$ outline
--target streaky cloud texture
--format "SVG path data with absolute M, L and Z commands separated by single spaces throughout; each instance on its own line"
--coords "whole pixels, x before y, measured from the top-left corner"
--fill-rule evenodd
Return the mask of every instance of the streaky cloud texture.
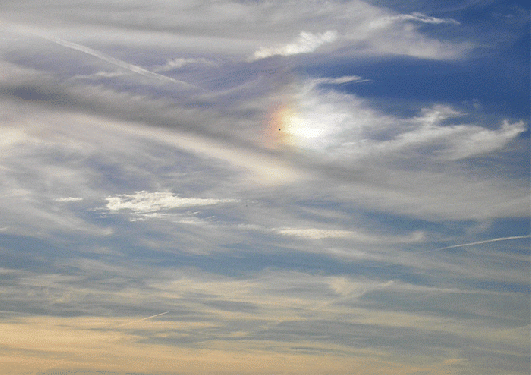
M 253 59 L 255 60 L 277 55 L 283 56 L 287 56 L 305 53 L 309 53 L 314 51 L 323 44 L 333 42 L 337 37 L 337 32 L 333 31 L 328 31 L 316 35 L 311 33 L 302 31 L 297 39 L 294 43 L 289 44 L 275 48 L 261 48 L 253 54 Z
M 516 3 L 495 0 L 431 2 L 360 0 L 215 1 L 199 0 L 111 1 L 7 0 L 0 3 L 0 339 L 0 373 L 19 375 L 83 374 L 137 375 L 306 374 L 322 375 L 381 374 L 522 375 L 530 373 L 530 320 L 529 67 L 529 11 Z

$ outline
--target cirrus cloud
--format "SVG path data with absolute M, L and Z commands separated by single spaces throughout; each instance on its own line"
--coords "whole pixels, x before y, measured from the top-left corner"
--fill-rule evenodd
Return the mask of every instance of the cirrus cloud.
M 115 212 L 126 209 L 136 213 L 150 213 L 175 208 L 201 206 L 212 205 L 223 203 L 235 202 L 238 200 L 232 199 L 195 198 L 182 198 L 170 192 L 153 192 L 142 191 L 132 194 L 127 194 L 109 197 L 106 198 L 107 202 L 105 207 L 111 212 Z
M 274 56 L 288 56 L 313 52 L 323 44 L 334 42 L 337 38 L 337 31 L 327 31 L 323 33 L 314 34 L 309 32 L 301 31 L 298 38 L 292 43 L 276 47 L 268 48 L 263 47 L 255 52 L 251 60 L 256 60 Z

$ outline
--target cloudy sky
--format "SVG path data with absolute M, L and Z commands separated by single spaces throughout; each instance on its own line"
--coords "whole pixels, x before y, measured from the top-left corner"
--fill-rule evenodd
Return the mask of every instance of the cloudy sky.
M 389 374 L 528 375 L 530 334 L 529 57 L 529 5 L 518 1 L 484 0 L 417 1 L 407 0 L 289 0 L 285 1 L 221 0 L 49 0 L 2 0 L 0 14 L 0 372 L 8 374 L 145 375 L 311 374 L 316 375 Z

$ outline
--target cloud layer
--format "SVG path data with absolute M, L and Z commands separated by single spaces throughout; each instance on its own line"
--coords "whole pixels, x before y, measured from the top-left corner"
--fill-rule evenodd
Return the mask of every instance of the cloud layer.
M 75 4 L 60 0 L 44 2 L 2 2 L 0 38 L 0 104 L 2 108 L 0 131 L 0 329 L 3 339 L 0 372 L 19 374 L 264 374 L 466 374 L 470 375 L 527 374 L 529 367 L 529 154 L 528 93 L 517 82 L 528 82 L 528 57 L 522 57 L 520 43 L 528 34 L 528 14 L 501 2 L 456 2 L 446 5 L 369 1 L 171 1 L 165 0 Z

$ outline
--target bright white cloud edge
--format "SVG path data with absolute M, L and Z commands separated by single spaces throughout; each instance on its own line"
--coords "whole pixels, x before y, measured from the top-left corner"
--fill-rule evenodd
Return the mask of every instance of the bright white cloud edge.
M 106 197 L 107 203 L 105 207 L 111 212 L 115 212 L 126 209 L 136 213 L 150 213 L 175 208 L 201 206 L 214 205 L 222 203 L 238 202 L 234 199 L 195 198 L 182 198 L 170 192 L 153 192 L 141 191 L 133 194 L 128 194 Z

